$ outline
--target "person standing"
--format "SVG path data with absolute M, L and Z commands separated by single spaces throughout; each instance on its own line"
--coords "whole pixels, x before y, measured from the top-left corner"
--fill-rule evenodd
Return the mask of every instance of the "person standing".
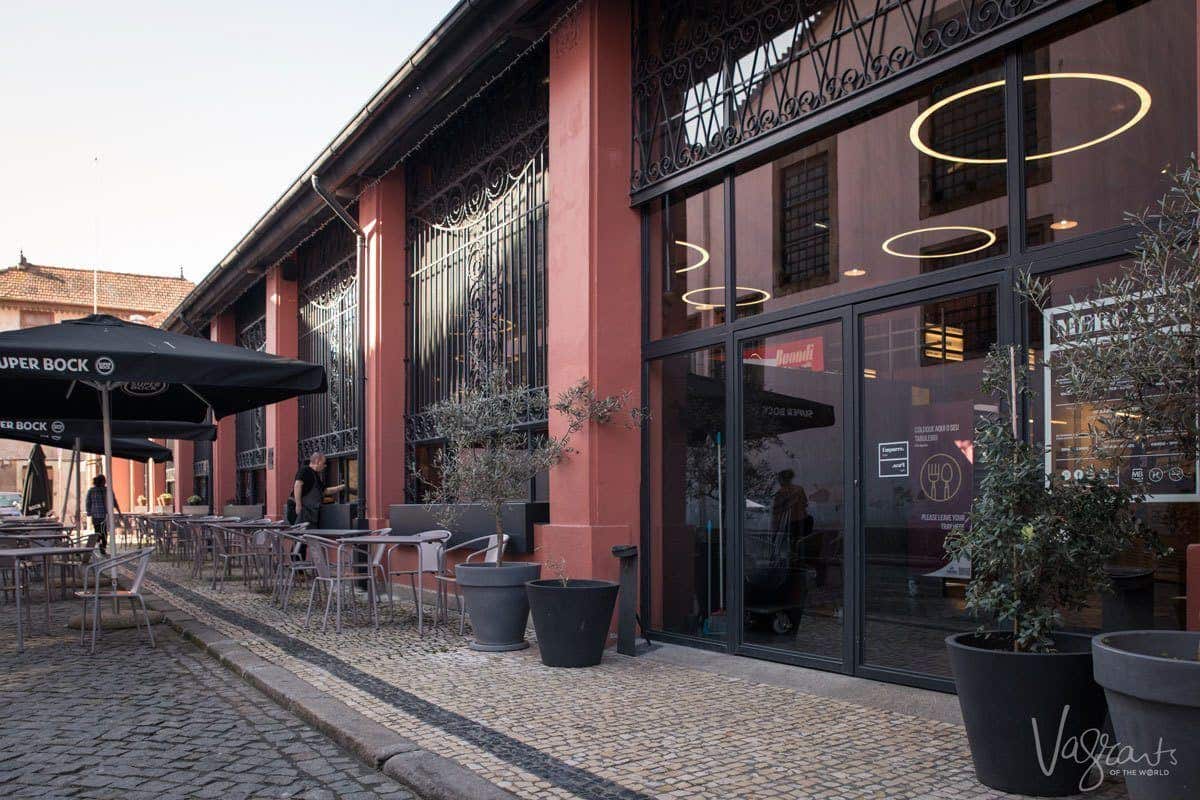
M 326 487 L 323 474 L 326 466 L 326 456 L 320 452 L 314 452 L 310 457 L 307 464 L 301 466 L 296 475 L 294 482 L 292 497 L 298 512 L 296 522 L 308 522 L 311 528 L 317 526 L 320 508 L 326 496 L 331 496 L 345 488 L 345 483 Z
M 85 502 L 86 512 L 91 517 L 93 529 L 98 537 L 98 548 L 102 556 L 107 556 L 107 519 L 106 492 L 111 493 L 107 486 L 105 475 L 99 474 L 93 480 L 93 485 L 87 493 Z M 114 494 L 112 502 L 114 514 L 121 513 Z

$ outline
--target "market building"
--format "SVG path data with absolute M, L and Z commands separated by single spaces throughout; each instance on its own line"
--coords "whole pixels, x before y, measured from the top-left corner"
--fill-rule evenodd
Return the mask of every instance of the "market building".
M 330 483 L 348 483 L 346 514 L 383 527 L 397 504 L 418 504 L 438 439 L 424 411 L 471 380 L 468 354 L 482 316 L 501 319 L 510 373 L 534 394 L 554 396 L 583 377 L 604 393 L 639 393 L 651 419 L 643 430 L 595 426 L 575 440 L 576 455 L 529 485 L 532 523 L 515 556 L 540 560 L 563 556 L 573 577 L 615 577 L 614 544 L 640 544 L 642 620 L 653 638 L 937 689 L 952 689 L 943 637 L 973 625 L 962 609 L 969 564 L 947 563 L 941 542 L 969 510 L 974 484 L 974 419 L 996 406 L 978 387 L 983 356 L 994 343 L 1014 344 L 1034 362 L 1051 342 L 1047 318 L 1018 301 L 1012 284 L 1024 270 L 1050 279 L 1056 305 L 1088 302 L 1097 277 L 1119 274 L 1137 240 L 1124 215 L 1154 204 L 1197 145 L 1197 2 L 1112 0 L 736 2 L 732 0 L 485 0 L 460 3 L 169 317 L 166 327 L 325 364 L 331 391 L 223 420 L 212 448 L 177 444 L 177 498 L 193 488 L 217 506 L 234 500 L 281 513 L 298 461 L 317 449 L 331 457 Z M 1200 610 L 1200 571 L 1187 581 L 1186 546 L 1200 542 L 1197 465 L 1177 462 L 1166 447 L 1127 465 L 1152 487 L 1142 512 L 1175 551 L 1156 565 L 1125 563 L 1118 602 L 1101 598 L 1069 624 L 1089 631 L 1110 625 L 1180 628 Z M 1030 432 L 1051 445 L 1050 469 L 1084 474 L 1089 411 L 1057 393 L 1053 374 L 1040 376 L 1041 398 L 1024 417 Z M 526 430 L 559 432 L 562 421 L 531 413 Z
M 30 262 L 22 251 L 15 265 L 0 269 L 0 330 L 12 330 L 50 324 L 86 316 L 94 311 L 149 325 L 160 325 L 168 314 L 196 285 L 186 278 L 127 273 L 110 270 L 42 265 Z M 119 505 L 125 510 L 135 509 L 139 497 L 151 498 L 171 490 L 173 471 L 171 464 L 158 464 L 150 468 L 144 463 L 115 458 L 113 462 L 113 489 Z M 0 492 L 21 492 L 31 445 L 25 442 L 0 439 Z M 54 507 L 59 514 L 66 489 L 65 480 L 72 455 L 71 449 L 45 447 Z M 101 470 L 101 457 L 85 455 L 82 470 L 85 487 Z M 74 502 L 68 504 L 68 515 L 74 515 Z

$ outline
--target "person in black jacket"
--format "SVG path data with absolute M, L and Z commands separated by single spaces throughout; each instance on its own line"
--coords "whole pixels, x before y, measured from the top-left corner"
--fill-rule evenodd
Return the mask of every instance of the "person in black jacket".
M 106 479 L 104 475 L 100 474 L 93 479 L 93 485 L 87 493 L 85 502 L 86 512 L 91 518 L 94 532 L 98 535 L 98 547 L 101 554 L 107 556 L 107 510 L 105 493 L 112 494 L 106 484 Z M 120 511 L 114 494 L 112 495 L 112 503 L 114 514 Z

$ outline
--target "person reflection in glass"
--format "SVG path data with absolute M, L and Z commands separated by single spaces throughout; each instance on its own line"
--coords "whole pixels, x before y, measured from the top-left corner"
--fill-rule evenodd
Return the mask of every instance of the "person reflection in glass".
M 777 532 L 786 532 L 793 548 L 803 534 L 803 524 L 807 515 L 808 501 L 807 494 L 801 486 L 793 484 L 795 473 L 791 468 L 778 472 L 779 487 L 774 496 L 772 504 L 772 529 Z

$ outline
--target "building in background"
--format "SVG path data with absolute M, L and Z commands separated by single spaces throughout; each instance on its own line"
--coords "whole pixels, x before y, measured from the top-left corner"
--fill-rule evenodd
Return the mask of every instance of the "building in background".
M 181 277 L 167 277 L 33 264 L 21 252 L 17 265 L 0 269 L 0 331 L 47 325 L 92 314 L 93 310 L 135 322 L 158 326 L 166 316 L 194 287 L 194 283 Z M 168 465 L 156 465 L 154 474 L 147 473 L 147 465 L 114 458 L 112 484 L 122 510 L 132 509 L 139 495 L 150 493 L 149 478 L 154 477 L 154 494 L 163 493 L 168 477 Z M 0 439 L 0 491 L 22 491 L 25 467 L 32 444 Z M 71 451 L 67 449 L 44 447 L 56 513 L 61 509 Z M 83 474 L 85 489 L 102 462 L 101 457 L 85 455 Z M 75 509 L 72 501 L 69 514 Z
M 983 354 L 996 342 L 1038 353 L 1046 321 L 1015 298 L 1012 281 L 1024 269 L 1051 279 L 1058 303 L 1084 302 L 1097 276 L 1120 273 L 1136 241 L 1123 215 L 1156 202 L 1167 174 L 1197 149 L 1197 0 L 934 0 L 760 0 L 474 0 L 460 3 L 404 64 L 170 316 L 167 327 L 325 364 L 331 391 L 222 421 L 212 449 L 179 445 L 180 486 L 206 487 L 218 504 L 236 498 L 281 514 L 299 458 L 318 448 L 335 460 L 330 482 L 365 489 L 364 515 L 373 527 L 387 525 L 392 505 L 421 502 L 420 474 L 441 445 L 424 412 L 471 380 L 469 351 L 481 314 L 502 320 L 504 357 L 531 395 L 554 395 L 585 377 L 602 393 L 639 392 L 653 419 L 645 431 L 590 430 L 573 442 L 579 453 L 530 484 L 526 500 L 547 504 L 548 518 L 512 557 L 565 560 L 572 577 L 615 577 L 612 544 L 641 544 L 641 618 L 660 640 L 951 691 L 944 636 L 973 626 L 962 605 L 969 564 L 947 563 L 942 541 L 972 503 L 974 417 L 994 404 L 978 387 Z M 1158 453 L 1144 516 L 1175 549 L 1138 588 L 1148 627 L 1181 627 L 1185 547 L 1200 540 L 1198 469 Z M 1088 413 L 1055 392 L 1051 377 L 1035 376 L 1047 395 L 1028 409 L 1027 425 L 1053 449 L 1054 469 L 1077 471 Z M 359 266 L 355 234 L 312 189 L 314 175 L 356 219 L 366 246 Z M 1084 631 L 1105 627 L 1100 598 L 1069 624 Z M 531 403 L 524 430 L 562 432 Z

